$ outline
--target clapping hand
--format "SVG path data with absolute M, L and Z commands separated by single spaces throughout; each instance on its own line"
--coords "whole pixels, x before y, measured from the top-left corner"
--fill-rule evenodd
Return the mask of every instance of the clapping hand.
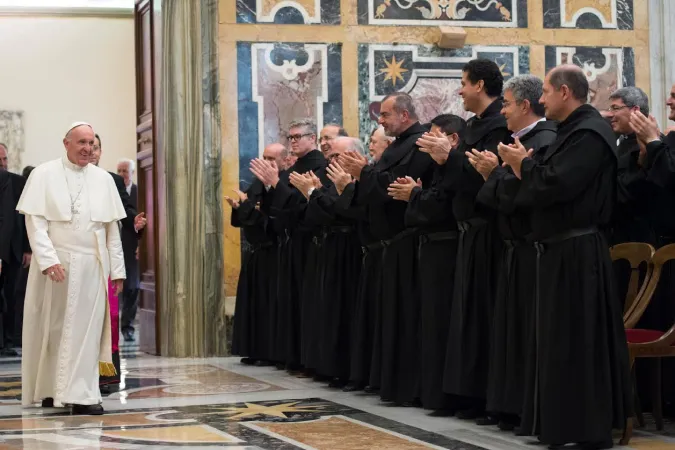
M 499 165 L 499 161 L 497 155 L 496 155 L 490 151 L 479 151 L 473 148 L 471 152 L 465 152 L 470 164 L 480 173 L 484 180 L 486 180 L 494 169 Z
M 276 187 L 276 186 L 279 181 L 278 167 L 274 161 L 270 162 L 257 158 L 251 161 L 250 165 L 250 169 L 253 174 L 266 186 Z
M 348 173 L 337 163 L 331 163 L 327 168 L 327 176 L 331 182 L 333 182 L 336 188 L 337 192 L 341 195 L 347 185 L 354 181 L 353 180 L 352 176 Z
M 145 213 L 141 211 L 134 219 L 134 227 L 136 231 L 137 232 L 143 229 L 144 229 L 147 224 L 147 220 L 145 217 Z
M 289 179 L 290 183 L 295 187 L 302 193 L 305 198 L 309 199 L 309 190 L 315 187 L 314 182 L 310 174 L 310 173 L 301 174 L 297 172 L 290 173 Z
M 635 111 L 631 113 L 630 124 L 638 139 L 646 144 L 660 139 L 660 133 L 657 122 L 654 116 L 650 115 L 649 117 L 644 116 L 640 111 Z
M 503 161 L 503 166 L 510 166 L 517 178 L 521 179 L 521 173 L 520 171 L 522 162 L 526 157 L 530 157 L 533 153 L 533 149 L 526 150 L 518 138 L 516 138 L 514 144 L 507 144 L 499 143 L 498 148 L 499 155 Z
M 366 157 L 355 151 L 347 151 L 339 155 L 338 159 L 338 163 L 344 170 L 346 172 L 356 179 L 359 180 L 362 169 L 369 163 Z
M 408 176 L 404 178 L 397 178 L 394 182 L 389 185 L 388 190 L 388 195 L 397 200 L 409 202 L 412 192 L 415 187 L 422 187 L 422 183 L 420 179 L 416 181 L 412 178 Z

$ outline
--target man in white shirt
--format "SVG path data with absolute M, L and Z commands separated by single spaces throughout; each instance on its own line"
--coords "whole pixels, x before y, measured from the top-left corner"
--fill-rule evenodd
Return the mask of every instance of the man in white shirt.
M 94 142 L 94 131 L 89 124 L 78 122 L 70 127 L 63 141 L 66 152 L 63 157 L 38 166 L 28 181 L 16 209 L 25 215 L 28 236 L 33 252 L 25 302 L 24 320 L 33 326 L 24 328 L 22 368 L 22 402 L 25 407 L 41 401 L 44 407 L 71 407 L 74 414 L 103 414 L 98 382 L 100 374 L 109 375 L 115 372 L 112 362 L 110 313 L 107 298 L 107 281 L 110 276 L 118 294 L 122 291 L 125 269 L 118 222 L 127 216 L 113 180 L 107 172 L 89 163 Z

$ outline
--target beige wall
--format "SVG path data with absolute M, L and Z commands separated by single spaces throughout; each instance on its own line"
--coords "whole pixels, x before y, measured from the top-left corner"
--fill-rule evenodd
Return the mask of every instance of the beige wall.
M 135 158 L 136 149 L 135 118 L 135 76 L 133 15 L 126 18 L 66 17 L 29 17 L 5 16 L 0 18 L 0 110 L 24 110 L 25 150 L 21 156 L 21 166 L 34 165 L 58 157 L 63 149 L 61 142 L 64 132 L 72 121 L 86 121 L 92 124 L 103 141 L 102 167 L 113 171 L 119 158 Z M 16 157 L 10 148 L 10 157 Z

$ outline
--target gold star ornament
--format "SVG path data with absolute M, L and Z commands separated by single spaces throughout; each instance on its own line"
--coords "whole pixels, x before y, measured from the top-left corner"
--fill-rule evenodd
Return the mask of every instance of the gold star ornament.
M 404 82 L 403 73 L 408 72 L 408 69 L 402 68 L 401 66 L 405 61 L 405 59 L 398 61 L 396 60 L 395 55 L 393 55 L 391 61 L 384 60 L 387 67 L 380 69 L 380 72 L 385 74 L 384 81 L 391 80 L 392 82 L 392 86 L 396 86 L 397 78 Z
M 291 402 L 293 403 L 288 403 L 271 406 L 249 403 L 245 403 L 245 407 L 238 407 L 216 408 L 223 411 L 221 412 L 215 412 L 211 414 L 233 414 L 229 419 L 240 419 L 260 415 L 284 418 L 289 418 L 285 413 L 302 412 L 315 412 L 323 408 L 323 406 L 294 406 L 301 402 Z
M 507 63 L 505 63 L 500 66 L 499 67 L 500 71 L 502 75 L 502 76 L 507 77 L 505 76 L 510 76 L 511 74 L 507 72 L 505 72 L 505 70 Z

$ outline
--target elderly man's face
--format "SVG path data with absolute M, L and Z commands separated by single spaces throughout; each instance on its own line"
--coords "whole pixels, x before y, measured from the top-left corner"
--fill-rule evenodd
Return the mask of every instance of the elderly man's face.
M 84 167 L 89 164 L 92 157 L 92 151 L 95 141 L 95 137 L 94 132 L 91 127 L 84 125 L 72 129 L 64 140 L 64 145 L 66 149 L 68 158 L 71 162 L 81 167 Z
M 90 163 L 96 166 L 100 165 L 99 164 L 102 151 L 100 144 L 100 140 L 98 138 L 94 138 L 95 140 L 94 144 L 93 144 L 91 152 Z
M 319 142 L 321 150 L 324 155 L 327 155 L 330 149 L 332 141 L 337 137 L 339 132 L 339 128 L 335 126 L 330 125 L 323 128 L 320 132 L 320 137 Z
M 129 185 L 131 180 L 132 172 L 130 169 L 130 164 L 127 162 L 120 162 L 117 166 L 117 173 L 124 179 L 125 185 Z
M 6 147 L 3 146 L 5 145 L 0 145 L 0 170 L 8 170 L 8 151 Z
M 391 142 L 379 127 L 371 136 L 369 144 L 369 153 L 371 157 L 375 162 L 379 161 L 382 155 Z

